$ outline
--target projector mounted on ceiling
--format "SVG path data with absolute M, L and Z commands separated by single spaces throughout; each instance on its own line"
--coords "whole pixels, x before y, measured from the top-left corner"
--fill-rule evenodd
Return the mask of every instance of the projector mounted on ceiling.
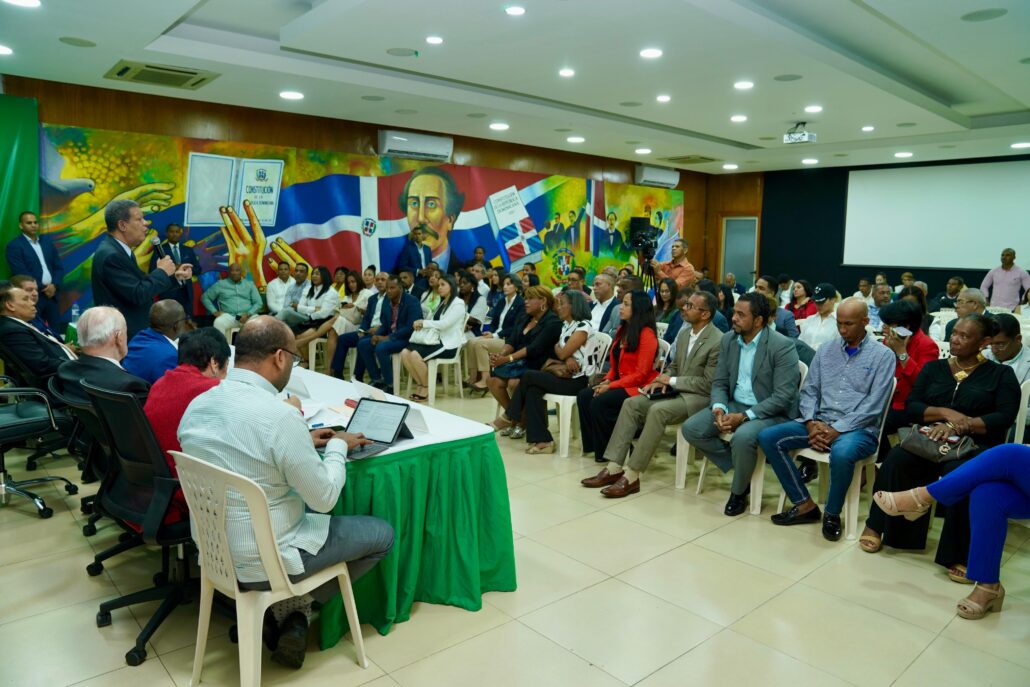
M 798 122 L 784 134 L 783 144 L 815 143 L 817 138 L 816 133 L 805 131 L 806 122 Z
M 404 131 L 388 130 L 380 130 L 378 141 L 378 155 L 384 156 L 444 162 L 450 162 L 454 143 L 452 138 L 443 136 L 435 136 Z

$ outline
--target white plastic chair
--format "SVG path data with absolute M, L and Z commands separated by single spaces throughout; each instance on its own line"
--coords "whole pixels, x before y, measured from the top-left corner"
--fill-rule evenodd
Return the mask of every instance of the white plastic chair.
M 656 329 L 657 335 L 659 339 L 663 339 L 668 329 L 669 323 L 659 322 L 656 325 Z
M 367 669 L 367 661 L 347 564 L 339 563 L 296 583 L 290 581 L 276 543 L 266 495 L 259 485 L 250 479 L 177 451 L 170 451 L 177 467 L 180 483 L 189 506 L 193 535 L 200 553 L 201 588 L 197 637 L 191 685 L 200 685 L 214 592 L 218 591 L 236 601 L 240 668 L 240 684 L 247 687 L 261 683 L 261 645 L 263 614 L 274 603 L 307 593 L 334 578 L 338 579 L 359 665 Z M 231 488 L 247 502 L 259 554 L 271 588 L 267 591 L 244 591 L 240 589 L 231 557 L 225 521 L 227 492 Z
M 756 465 L 751 477 L 750 492 L 750 513 L 758 516 L 761 512 L 761 504 L 764 486 L 764 481 L 766 462 L 766 457 L 762 449 L 758 446 L 756 457 Z M 684 461 L 697 459 L 694 450 L 682 436 L 682 431 L 678 431 L 677 449 L 677 488 L 684 488 L 679 485 L 679 476 L 682 470 L 684 483 L 685 482 L 686 464 L 681 468 L 679 464 L 680 458 L 680 438 L 688 454 L 684 456 Z M 707 466 L 709 462 L 706 456 L 703 455 L 695 494 L 701 494 Z M 808 371 L 808 366 L 800 360 L 798 364 L 800 376 L 799 390 L 803 387 Z M 732 438 L 732 434 L 727 433 L 720 435 L 720 438 L 727 442 Z
M 440 366 L 451 366 L 454 370 L 455 385 L 458 389 L 459 397 L 463 399 L 463 383 L 462 360 L 467 339 L 464 340 L 453 358 L 447 359 L 432 359 L 427 363 L 428 369 L 428 404 L 431 406 L 435 404 L 436 394 L 436 383 L 438 372 Z M 444 393 L 447 393 L 447 375 L 445 371 L 441 377 Z M 471 316 L 466 314 L 460 331 L 464 331 Z M 412 380 L 409 374 L 406 395 L 411 393 Z
M 327 339 L 323 337 L 318 337 L 318 338 L 311 340 L 308 345 L 308 352 L 307 359 L 308 369 L 312 371 L 317 371 L 318 366 L 317 359 L 320 344 L 322 346 L 323 360 L 324 367 L 327 367 L 330 361 L 324 360 L 325 345 L 327 344 Z
M 868 487 L 871 492 L 875 477 L 875 465 L 886 420 L 897 384 L 896 377 L 892 382 L 891 391 L 887 398 L 886 404 L 880 420 L 875 449 L 870 455 L 854 463 L 854 470 L 852 479 L 847 492 L 844 506 L 845 538 L 849 540 L 856 539 L 862 472 L 868 471 L 866 478 Z M 791 458 L 808 458 L 818 463 L 819 495 L 819 502 L 825 504 L 829 486 L 829 467 L 830 453 L 818 451 L 810 448 L 791 450 Z M 787 494 L 781 489 L 777 512 L 783 512 Z
M 993 314 L 1012 314 L 1012 311 L 1008 308 L 1000 306 L 988 306 L 986 309 L 986 313 Z
M 1024 437 L 1028 412 L 1028 404 L 1030 404 L 1030 379 L 1021 383 L 1021 402 L 1019 411 L 1018 411 L 1014 425 L 1012 443 L 1018 444 L 1022 444 Z
M 946 342 L 934 340 L 938 347 L 939 351 L 939 359 L 946 359 L 950 357 L 950 342 Z
M 658 346 L 654 363 L 654 368 L 659 372 L 663 371 L 667 363 L 669 355 L 671 351 L 671 344 L 663 339 L 659 338 L 658 341 Z
M 576 396 L 549 394 L 545 394 L 543 400 L 547 403 L 555 403 L 557 407 L 557 419 L 559 427 L 559 457 L 568 458 L 570 438 L 574 432 L 577 424 L 572 422 L 572 416 L 576 408 Z M 587 352 L 587 364 L 594 369 L 599 369 L 607 357 L 612 341 L 610 336 L 602 332 L 594 332 L 585 345 L 590 347 Z

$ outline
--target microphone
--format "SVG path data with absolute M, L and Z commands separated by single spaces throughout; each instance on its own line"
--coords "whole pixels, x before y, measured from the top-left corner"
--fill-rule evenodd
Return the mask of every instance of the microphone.
M 151 245 L 153 246 L 156 253 L 157 253 L 160 259 L 166 257 L 166 253 L 161 245 L 161 241 L 157 236 L 153 236 L 150 240 Z

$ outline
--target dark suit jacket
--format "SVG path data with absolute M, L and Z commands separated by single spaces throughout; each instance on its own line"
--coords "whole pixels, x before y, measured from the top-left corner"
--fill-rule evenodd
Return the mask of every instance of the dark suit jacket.
M 20 234 L 8 243 L 5 250 L 6 258 L 12 275 L 22 274 L 31 276 L 36 280 L 41 292 L 43 287 L 42 278 L 43 271 L 36 254 L 24 234 Z M 40 234 L 38 239 L 47 268 L 50 272 L 52 282 L 59 290 L 63 281 L 64 269 L 59 255 L 50 237 Z
M 183 307 L 187 316 L 192 318 L 194 311 L 194 289 L 192 280 L 181 285 L 173 278 L 171 287 L 160 296 L 177 300 Z M 181 243 L 178 244 L 179 258 L 177 266 L 188 263 L 193 266 L 193 276 L 198 276 L 202 271 L 194 249 Z M 159 258 L 158 252 L 154 251 L 151 258 L 150 269 L 151 274 L 156 268 L 156 263 Z M 166 239 L 161 245 L 165 254 L 172 257 L 172 250 Z
M 388 336 L 394 340 L 407 341 L 413 332 L 415 321 L 422 319 L 421 305 L 418 299 L 408 293 L 403 293 L 398 308 L 398 317 L 396 327 L 392 327 L 393 305 L 389 299 L 384 302 L 382 312 L 382 323 L 376 333 L 381 336 Z
M 0 316 L 0 337 L 6 350 L 15 357 L 38 378 L 38 382 L 45 390 L 47 379 L 56 373 L 61 364 L 70 360 L 60 345 L 51 341 L 34 328 L 5 316 Z
M 149 390 L 149 384 L 144 380 L 123 370 L 108 360 L 98 357 L 82 354 L 77 360 L 64 362 L 56 373 L 60 391 L 71 401 L 82 404 L 90 404 L 89 398 L 79 382 L 84 380 L 92 385 L 108 390 L 134 393 L 143 402 Z
M 360 325 L 360 329 L 366 332 L 372 332 L 372 320 L 377 304 L 379 298 L 386 298 L 385 294 L 380 294 L 377 292 L 369 297 L 364 315 Z
M 519 314 L 525 311 L 523 298 L 520 295 L 516 294 L 509 309 L 505 316 L 503 322 L 498 322 L 500 315 L 504 308 L 506 300 L 503 296 L 498 301 L 490 314 L 492 331 L 500 338 L 505 339 L 510 335 L 513 326 Z
M 792 338 L 797 338 L 800 334 L 794 316 L 790 312 L 783 308 L 777 308 L 775 319 L 776 331 L 785 336 Z
M 722 333 L 710 324 L 702 332 L 691 351 L 687 353 L 691 328 L 685 326 L 681 329 L 676 341 L 675 357 L 665 372 L 668 376 L 676 378 L 675 388 L 685 400 L 691 415 L 708 406 L 708 404 L 719 358 Z
M 423 268 L 419 256 L 419 246 L 409 239 L 405 243 L 398 260 L 397 269 L 398 272 L 403 269 L 409 269 L 416 273 Z M 431 251 L 427 245 L 423 244 L 421 250 L 427 266 L 432 260 Z
M 752 373 L 752 388 L 757 402 L 751 409 L 758 419 L 777 417 L 798 418 L 800 374 L 797 352 L 793 340 L 768 328 L 762 332 L 757 348 Z M 736 332 L 725 333 L 720 343 L 720 352 L 711 394 L 711 405 L 719 404 L 728 405 L 736 388 L 741 350 Z
M 128 345 L 128 353 L 121 363 L 125 370 L 151 384 L 155 382 L 167 371 L 178 366 L 178 352 L 175 346 L 161 333 L 151 328 L 147 328 L 139 332 Z
M 123 314 L 127 322 L 129 339 L 149 325 L 149 310 L 155 298 L 166 291 L 174 284 L 175 280 L 159 270 L 147 275 L 138 267 L 135 257 L 126 253 L 124 247 L 110 234 L 103 236 L 93 258 L 91 280 L 95 305 L 113 306 Z

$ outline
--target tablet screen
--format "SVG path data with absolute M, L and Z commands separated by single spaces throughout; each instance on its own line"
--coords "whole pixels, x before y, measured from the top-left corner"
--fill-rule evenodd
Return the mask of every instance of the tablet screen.
M 406 404 L 378 401 L 366 398 L 361 398 L 350 420 L 347 431 L 351 433 L 362 433 L 367 438 L 377 442 L 390 444 L 394 442 L 409 409 Z

